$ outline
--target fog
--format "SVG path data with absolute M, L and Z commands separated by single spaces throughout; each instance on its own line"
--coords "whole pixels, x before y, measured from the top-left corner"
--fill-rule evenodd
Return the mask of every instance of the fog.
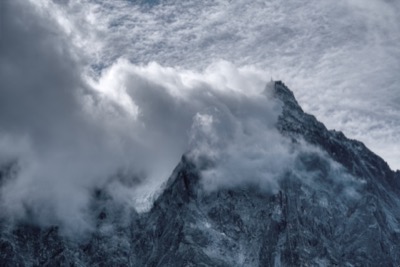
M 135 64 L 123 57 L 94 74 L 86 68 L 86 57 L 71 44 L 71 40 L 50 17 L 45 16 L 42 9 L 23 1 L 2 1 L 3 20 L 0 56 L 0 167 L 12 166 L 15 171 L 2 178 L 0 192 L 1 204 L 1 217 L 16 221 L 23 221 L 43 225 L 59 225 L 65 233 L 79 233 L 90 231 L 93 225 L 89 210 L 95 189 L 101 188 L 108 191 L 114 199 L 140 211 L 147 211 L 183 154 L 187 155 L 198 165 L 202 167 L 202 185 L 209 190 L 252 183 L 260 185 L 262 189 L 272 192 L 279 190 L 279 179 L 296 166 L 299 153 L 308 149 L 308 144 L 294 150 L 292 144 L 278 133 L 275 124 L 281 111 L 281 103 L 272 97 L 270 86 L 265 86 L 271 78 L 257 68 L 246 66 L 239 67 L 228 61 L 218 60 L 201 70 L 163 66 L 155 62 Z
M 140 67 L 122 59 L 103 71 L 97 79 L 85 75 L 78 55 L 69 49 L 68 41 L 51 21 L 40 15 L 38 10 L 19 1 L 7 1 L 1 54 L 0 155 L 1 165 L 15 164 L 16 174 L 3 182 L 1 190 L 2 215 L 17 220 L 24 220 L 45 225 L 57 224 L 72 231 L 90 230 L 91 224 L 87 211 L 94 189 L 112 186 L 116 198 L 123 194 L 132 207 L 144 202 L 143 198 L 150 197 L 168 177 L 184 153 L 202 154 L 212 157 L 214 152 L 208 150 L 204 142 L 209 143 L 209 135 L 204 141 L 197 137 L 205 128 L 199 126 L 198 119 L 207 117 L 213 121 L 213 130 L 218 138 L 225 138 L 225 143 L 234 142 L 245 134 L 250 136 L 248 142 L 255 143 L 260 130 L 271 128 L 279 113 L 279 106 L 262 94 L 265 82 L 257 72 L 245 68 L 240 69 L 227 62 L 218 62 L 202 72 L 163 67 L 154 62 Z M 109 181 L 121 173 L 135 181 L 133 187 L 123 192 L 115 191 L 117 181 Z M 219 142 L 213 149 L 218 149 L 218 153 L 224 153 L 226 145 Z

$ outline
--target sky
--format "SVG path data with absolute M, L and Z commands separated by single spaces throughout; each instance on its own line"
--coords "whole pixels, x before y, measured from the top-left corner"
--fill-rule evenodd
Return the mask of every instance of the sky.
M 3 0 L 0 4 L 0 166 L 13 166 L 7 178 L 0 182 L 1 214 L 16 220 L 27 218 L 40 224 L 62 224 L 68 232 L 84 231 L 92 227 L 88 210 L 94 189 L 105 189 L 115 200 L 132 205 L 138 210 L 146 210 L 185 152 L 200 164 L 211 160 L 216 165 L 204 172 L 206 184 L 214 188 L 241 183 L 247 173 L 255 174 L 249 179 L 272 191 L 277 188 L 276 177 L 294 165 L 297 157 L 287 142 L 273 127 L 281 111 L 280 106 L 264 91 L 271 79 L 284 81 L 294 93 L 304 110 L 314 115 L 330 129 L 342 130 L 349 138 L 360 140 L 389 163 L 392 169 L 400 168 L 400 37 L 400 3 L 396 1 L 361 0 L 257 1 L 202 1 L 68 0 Z M 305 145 L 300 150 L 322 154 Z
M 201 71 L 218 61 L 227 61 L 238 67 L 251 67 L 264 74 L 265 79 L 281 79 L 292 89 L 303 108 L 314 115 L 331 129 L 341 130 L 349 137 L 363 142 L 376 153 L 385 159 L 393 169 L 400 169 L 400 115 L 398 111 L 400 106 L 400 29 L 400 2 L 387 0 L 329 0 L 325 1 L 311 0 L 306 1 L 292 0 L 284 2 L 277 0 L 251 2 L 243 0 L 190 1 L 158 0 L 151 1 L 119 0 L 110 1 L 96 0 L 81 1 L 71 0 L 31 0 L 42 12 L 54 18 L 65 32 L 74 47 L 85 55 L 84 65 L 96 76 L 105 68 L 124 58 L 137 65 L 143 65 L 153 62 L 169 67 Z

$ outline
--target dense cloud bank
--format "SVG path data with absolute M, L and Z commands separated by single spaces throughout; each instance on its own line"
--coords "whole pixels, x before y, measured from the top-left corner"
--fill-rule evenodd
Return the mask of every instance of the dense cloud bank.
M 281 136 L 274 127 L 281 110 L 281 104 L 272 98 L 265 73 L 253 67 L 238 67 L 227 61 L 216 61 L 201 71 L 178 67 L 166 67 L 154 62 L 143 64 L 134 64 L 127 59 L 120 58 L 94 75 L 86 69 L 86 57 L 71 41 L 64 32 L 42 8 L 24 1 L 2 1 L 3 19 L 0 58 L 0 165 L 12 169 L 1 182 L 1 216 L 14 220 L 26 220 L 43 225 L 58 224 L 66 231 L 83 231 L 91 229 L 91 219 L 87 211 L 95 189 L 106 188 L 114 199 L 134 207 L 139 211 L 148 209 L 152 198 L 185 153 L 200 166 L 204 167 L 202 174 L 205 188 L 210 190 L 249 183 L 258 184 L 267 191 L 277 191 L 280 177 L 293 168 L 302 169 L 297 160 L 299 153 L 311 153 L 324 155 L 305 144 L 294 149 L 290 142 Z M 341 168 L 331 167 L 339 172 Z
M 232 62 L 237 66 L 251 65 L 263 70 L 266 76 L 282 80 L 295 90 L 299 102 L 306 111 L 315 115 L 329 127 L 345 132 L 347 136 L 364 142 L 374 151 L 385 158 L 394 169 L 400 168 L 400 124 L 399 105 L 400 41 L 400 2 L 377 0 L 310 0 L 306 1 L 292 0 L 283 3 L 278 0 L 265 1 L 229 0 L 204 1 L 188 0 L 184 2 L 177 0 L 152 1 L 104 0 L 89 1 L 69 0 L 35 0 L 34 2 L 44 13 L 55 18 L 76 46 L 85 51 L 87 63 L 95 73 L 112 64 L 122 56 L 137 64 L 145 64 L 155 61 L 165 66 L 183 66 L 189 69 L 202 70 L 219 58 Z
M 240 149 L 249 151 L 259 140 L 262 131 L 269 132 L 279 113 L 279 105 L 271 101 L 263 92 L 265 82 L 256 71 L 249 69 L 239 69 L 226 62 L 221 62 L 211 66 L 203 72 L 195 72 L 174 68 L 166 68 L 154 63 L 142 66 L 133 65 L 128 60 L 120 60 L 102 72 L 97 80 L 85 76 L 77 55 L 70 50 L 69 41 L 51 20 L 44 18 L 38 9 L 20 1 L 8 1 L 2 4 L 6 7 L 1 55 L 0 152 L 1 165 L 5 167 L 11 164 L 14 170 L 2 183 L 1 194 L 2 215 L 16 220 L 27 219 L 40 224 L 57 224 L 82 230 L 90 229 L 90 220 L 86 213 L 94 189 L 108 187 L 114 197 L 128 202 L 134 206 L 142 201 L 146 194 L 150 194 L 166 180 L 184 153 L 191 151 L 194 158 L 207 156 L 216 162 L 223 160 L 233 161 L 227 155 L 225 147 L 243 137 L 248 144 L 248 148 L 239 142 Z M 119 184 L 122 180 L 112 178 L 122 175 L 132 180 L 131 187 Z M 234 160 L 237 167 L 245 170 L 250 162 Z

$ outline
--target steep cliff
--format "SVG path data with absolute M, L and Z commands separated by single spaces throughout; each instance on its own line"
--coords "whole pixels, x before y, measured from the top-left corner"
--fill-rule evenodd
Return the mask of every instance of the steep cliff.
M 93 193 L 92 215 L 96 218 L 96 229 L 86 237 L 73 239 L 61 236 L 57 226 L 40 227 L 24 223 L 12 225 L 6 220 L 0 222 L 0 266 L 211 266 L 400 266 L 400 172 L 393 172 L 385 162 L 360 142 L 346 138 L 343 133 L 329 130 L 313 116 L 303 112 L 291 91 L 281 82 L 275 82 L 269 92 L 282 104 L 282 112 L 276 126 L 280 133 L 289 140 L 294 151 L 298 150 L 293 167 L 279 178 L 279 190 L 271 191 L 251 183 L 235 187 L 206 190 L 201 183 L 202 170 L 188 157 L 184 155 L 150 212 L 139 214 L 129 208 L 117 205 L 100 189 Z M 1 172 L 0 177 L 6 177 L 13 169 L 9 167 Z M 305 144 L 313 149 L 302 149 Z

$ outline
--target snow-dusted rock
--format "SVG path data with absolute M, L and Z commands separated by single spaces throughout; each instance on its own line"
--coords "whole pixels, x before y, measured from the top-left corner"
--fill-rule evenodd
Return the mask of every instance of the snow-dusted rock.
M 400 266 L 400 173 L 392 171 L 384 161 L 359 142 L 345 137 L 343 133 L 329 130 L 313 116 L 303 112 L 290 90 L 281 82 L 275 82 L 272 93 L 282 104 L 282 113 L 276 125 L 281 134 L 290 140 L 295 151 L 304 143 L 316 148 L 299 152 L 293 167 L 279 179 L 279 191 L 270 191 L 252 184 L 209 191 L 203 188 L 201 181 L 201 171 L 188 157 L 184 156 L 167 183 L 165 190 L 155 202 L 150 212 L 141 214 L 113 203 L 101 189 L 93 193 L 92 213 L 97 218 L 96 230 L 87 237 L 74 240 L 60 236 L 57 226 L 44 227 L 22 224 L 10 228 L 7 221 L 0 222 L 0 266 L 161 266 L 165 267 L 196 266 Z M 5 177 L 5 170 L 0 175 Z

